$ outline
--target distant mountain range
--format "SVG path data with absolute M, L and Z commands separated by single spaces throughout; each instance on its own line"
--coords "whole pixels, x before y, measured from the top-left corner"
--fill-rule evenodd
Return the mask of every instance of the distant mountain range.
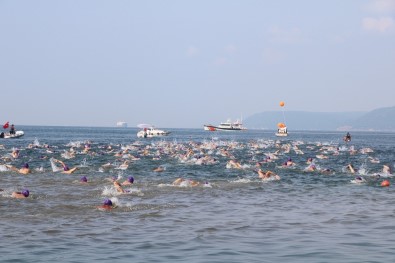
M 393 107 L 381 108 L 368 112 L 315 112 L 293 111 L 271 111 L 254 114 L 244 120 L 244 126 L 250 129 L 277 129 L 277 123 L 285 121 L 289 130 L 334 130 L 349 131 L 353 130 L 388 131 L 395 131 L 395 106 Z

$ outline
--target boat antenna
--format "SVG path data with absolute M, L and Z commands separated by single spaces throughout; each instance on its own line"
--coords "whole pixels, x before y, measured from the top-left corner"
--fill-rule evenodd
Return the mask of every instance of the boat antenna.
M 282 101 L 280 102 L 280 106 L 282 109 L 283 118 L 283 122 L 286 126 L 285 113 L 284 108 L 285 104 L 284 101 Z

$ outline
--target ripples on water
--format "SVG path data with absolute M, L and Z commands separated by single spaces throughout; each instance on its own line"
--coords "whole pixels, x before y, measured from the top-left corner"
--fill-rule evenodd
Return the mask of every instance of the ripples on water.
M 395 135 L 387 133 L 354 133 L 352 144 L 345 145 L 341 140 L 342 133 L 296 132 L 288 138 L 277 141 L 271 132 L 251 131 L 240 133 L 211 133 L 198 130 L 175 130 L 172 135 L 163 139 L 137 140 L 133 129 L 44 127 L 22 127 L 26 135 L 23 139 L 1 141 L 0 181 L 3 191 L 0 195 L 1 240 L 0 247 L 3 262 L 76 262 L 100 260 L 123 262 L 367 262 L 392 262 L 395 257 L 395 215 L 393 186 L 383 188 L 379 186 L 382 179 L 373 175 L 381 172 L 383 164 L 393 165 Z M 281 181 L 262 182 L 257 176 L 255 163 L 264 159 L 265 154 L 277 152 L 278 159 L 262 165 L 262 169 L 270 169 L 280 175 Z M 176 155 L 191 147 L 194 155 L 207 155 L 217 159 L 214 164 L 202 165 L 191 162 L 191 158 L 181 161 Z M 132 148 L 127 152 L 140 159 L 131 161 L 127 169 L 102 168 L 102 164 L 111 163 L 119 166 L 125 159 L 114 157 L 116 152 L 127 146 Z M 135 183 L 128 194 L 117 194 L 109 179 L 116 177 L 122 180 L 134 175 Z M 51 157 L 63 160 L 70 166 L 80 166 L 72 176 L 53 171 L 50 162 Z M 178 176 L 208 183 L 210 187 L 177 187 L 170 185 Z M 1 169 L 7 163 L 18 167 L 27 162 L 33 170 L 33 174 L 23 175 Z M 242 164 L 244 169 L 226 169 L 229 158 L 218 153 L 219 149 L 226 149 Z M 305 171 L 308 157 L 313 157 L 317 167 L 330 169 L 330 174 Z M 109 198 L 119 206 L 111 212 L 101 212 L 94 207 Z M 28 188 L 32 196 L 23 200 L 10 198 L 12 191 Z M 359 169 L 359 174 L 353 175 L 343 169 L 349 162 Z M 196 145 L 213 143 L 218 149 L 200 151 Z M 291 157 L 297 166 L 283 169 L 282 163 Z M 19 159 L 7 159 L 13 148 L 20 149 Z M 357 184 L 351 182 L 355 176 L 364 177 L 367 183 Z M 159 174 L 151 170 L 161 165 L 166 169 Z M 89 182 L 86 186 L 79 182 L 81 176 L 86 176 Z M 71 147 L 75 147 L 75 158 L 67 154 Z M 87 153 L 83 153 L 84 146 L 89 143 L 92 149 Z M 115 150 L 111 154 L 108 150 L 109 144 Z M 143 150 L 147 148 L 149 152 L 144 157 Z M 316 158 L 322 154 L 329 159 Z M 332 151 L 338 147 L 338 156 Z M 351 154 L 353 148 L 357 153 Z

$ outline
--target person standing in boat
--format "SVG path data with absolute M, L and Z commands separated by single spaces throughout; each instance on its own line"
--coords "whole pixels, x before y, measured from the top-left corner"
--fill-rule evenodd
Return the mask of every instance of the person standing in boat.
M 13 123 L 10 128 L 10 132 L 8 133 L 12 134 L 15 134 L 15 127 Z
M 349 132 L 348 131 L 345 137 L 344 138 L 345 143 L 346 142 L 350 142 L 351 140 L 351 136 Z

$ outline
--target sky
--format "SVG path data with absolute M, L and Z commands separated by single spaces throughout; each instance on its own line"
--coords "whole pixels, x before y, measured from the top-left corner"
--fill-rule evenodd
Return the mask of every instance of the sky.
M 215 124 L 231 119 L 246 118 L 256 113 L 280 110 L 279 101 L 285 101 L 284 111 L 340 112 L 347 111 L 368 111 L 378 108 L 395 106 L 395 0 L 297 0 L 167 0 L 124 1 L 84 0 L 0 0 L 0 92 L 1 104 L 0 123 L 10 122 L 19 125 L 101 126 L 110 127 L 123 120 L 132 128 L 141 123 L 149 123 L 161 128 L 198 128 L 208 123 Z

